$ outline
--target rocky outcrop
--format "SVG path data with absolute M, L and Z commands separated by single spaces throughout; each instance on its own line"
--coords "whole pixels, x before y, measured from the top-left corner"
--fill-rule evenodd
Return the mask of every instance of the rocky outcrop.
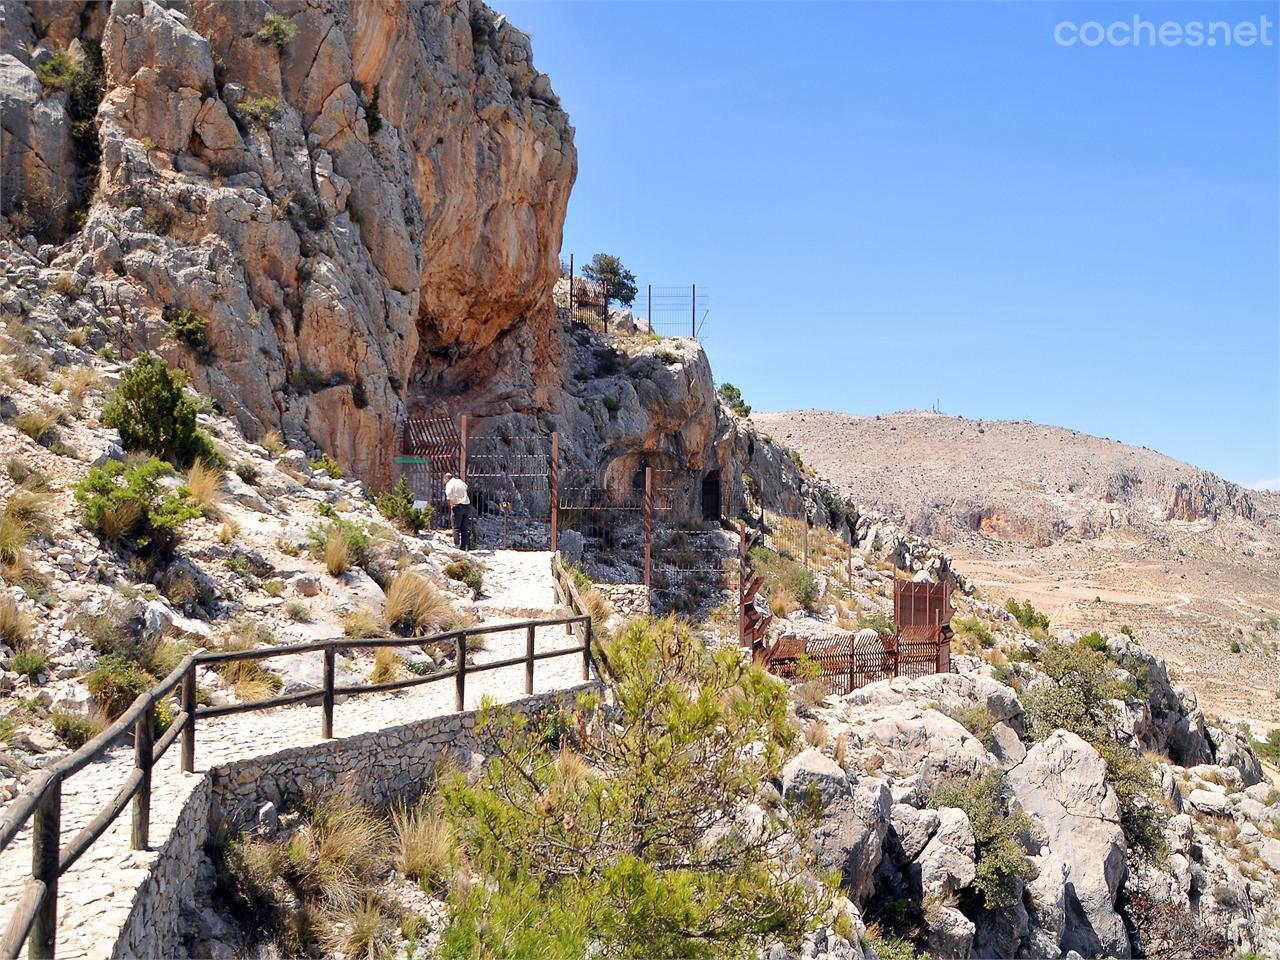
M 1057 932 L 1061 920 L 1058 940 L 1063 951 L 1074 950 L 1083 955 L 1131 956 L 1128 934 L 1115 906 L 1126 874 L 1125 840 L 1120 824 L 1120 807 L 1114 790 L 1107 782 L 1105 764 L 1095 749 L 1075 735 L 1060 730 L 1029 750 L 1024 762 L 1009 772 L 1009 780 L 1024 809 L 1044 824 L 1047 839 L 1037 861 L 1041 875 L 1055 879 L 1061 873 L 1064 891 L 1061 917 L 1056 909 L 1032 920 Z
M 364 478 L 385 481 L 409 397 L 430 390 L 439 366 L 484 349 L 515 327 L 544 333 L 555 323 L 549 293 L 557 275 L 561 227 L 577 164 L 572 129 L 546 77 L 533 68 L 529 38 L 479 2 L 335 4 L 274 9 L 262 1 L 230 4 L 206 0 L 170 6 L 148 0 L 115 0 L 100 31 L 107 88 L 97 117 L 102 169 L 85 224 L 64 255 L 127 352 L 151 349 L 178 363 L 253 436 L 274 427 L 326 449 Z M 68 149 L 59 96 L 39 90 L 27 56 L 4 48 L 1 66 L 6 181 L 29 191 L 33 164 L 63 170 Z M 61 18 L 40 43 L 75 56 L 76 27 L 97 23 L 98 4 L 60 4 Z M 179 344 L 161 318 L 166 308 L 206 317 L 207 348 Z M 281 17 L 276 34 L 263 33 L 269 16 Z M 35 20 L 14 18 L 30 34 Z

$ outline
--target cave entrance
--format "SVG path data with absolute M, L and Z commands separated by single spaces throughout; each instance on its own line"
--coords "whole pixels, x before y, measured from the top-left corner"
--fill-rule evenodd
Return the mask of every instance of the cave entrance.
M 721 476 L 720 469 L 709 471 L 704 477 L 701 486 L 701 516 L 704 521 L 718 523 L 722 515 L 721 484 Z

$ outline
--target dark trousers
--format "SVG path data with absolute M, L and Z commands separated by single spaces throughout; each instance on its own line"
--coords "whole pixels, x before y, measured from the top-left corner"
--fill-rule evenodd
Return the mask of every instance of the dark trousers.
M 470 542 L 470 504 L 459 504 L 451 508 L 451 516 L 454 546 L 464 551 L 469 550 Z

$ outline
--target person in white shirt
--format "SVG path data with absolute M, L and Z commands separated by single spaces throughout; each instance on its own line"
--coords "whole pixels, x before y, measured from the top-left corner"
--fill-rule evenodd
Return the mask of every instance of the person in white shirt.
M 470 550 L 470 505 L 468 489 L 465 481 L 447 472 L 444 476 L 444 493 L 450 509 L 453 535 L 455 547 L 464 551 Z

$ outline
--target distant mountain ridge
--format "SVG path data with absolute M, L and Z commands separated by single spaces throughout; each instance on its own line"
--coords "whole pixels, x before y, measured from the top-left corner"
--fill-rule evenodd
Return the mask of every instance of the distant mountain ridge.
M 1149 528 L 1168 523 L 1211 523 L 1233 519 L 1275 528 L 1280 520 L 1280 498 L 1275 493 L 1250 489 L 1159 453 L 1067 429 L 1022 421 L 976 421 L 918 410 L 869 417 L 813 410 L 753 414 L 752 421 L 773 438 L 796 449 L 806 463 L 863 506 L 902 517 L 915 532 L 943 538 L 966 532 L 1039 546 L 1065 539 L 1093 539 L 1114 527 Z

